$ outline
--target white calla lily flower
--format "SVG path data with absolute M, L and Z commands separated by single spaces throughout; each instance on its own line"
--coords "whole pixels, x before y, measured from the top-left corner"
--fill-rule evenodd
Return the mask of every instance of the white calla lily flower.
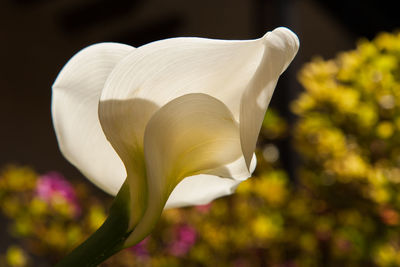
M 297 36 L 286 28 L 278 28 L 259 39 L 242 41 L 232 41 L 197 38 L 172 38 L 151 43 L 137 48 L 115 43 L 102 43 L 91 46 L 81 51 L 72 58 L 61 71 L 53 86 L 52 114 L 59 145 L 64 156 L 95 184 L 110 194 L 116 195 L 125 180 L 129 189 L 129 234 L 126 238 L 125 245 L 135 244 L 149 234 L 164 208 L 203 204 L 207 203 L 218 197 L 231 194 L 240 182 L 251 176 L 256 164 L 254 153 L 257 139 L 265 113 L 280 75 L 287 67 L 298 51 L 299 43 Z

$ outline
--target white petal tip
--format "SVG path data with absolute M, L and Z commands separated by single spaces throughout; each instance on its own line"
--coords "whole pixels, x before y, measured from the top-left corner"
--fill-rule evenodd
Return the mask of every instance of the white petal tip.
M 285 27 L 279 27 L 272 31 L 275 33 L 279 35 L 284 35 L 290 38 L 287 38 L 292 40 L 293 44 L 296 44 L 293 46 L 299 46 L 299 39 L 297 35 L 292 31 L 289 29 Z
M 268 32 L 261 38 L 266 42 L 276 42 L 280 43 L 278 39 L 279 39 L 284 42 L 286 48 L 287 47 L 291 47 L 295 53 L 297 52 L 300 45 L 299 39 L 297 35 L 292 31 L 289 29 L 285 27 L 279 27 L 270 32 Z

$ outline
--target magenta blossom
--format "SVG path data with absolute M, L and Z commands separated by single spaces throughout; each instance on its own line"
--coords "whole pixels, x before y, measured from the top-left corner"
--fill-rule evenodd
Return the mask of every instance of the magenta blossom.
M 213 203 L 207 203 L 209 204 L 202 205 L 198 205 L 194 208 L 201 213 L 208 213 L 210 211 L 212 204 Z
M 71 207 L 73 216 L 77 216 L 80 214 L 81 210 L 77 200 L 76 194 L 72 186 L 60 173 L 54 172 L 50 172 L 41 176 L 37 182 L 36 191 L 37 196 L 41 199 L 45 201 L 50 204 L 58 204 L 63 201 Z
M 147 249 L 148 237 L 147 237 L 139 243 L 134 246 L 128 249 L 136 255 L 142 258 L 145 258 L 149 256 L 149 253 Z
M 183 256 L 188 253 L 188 252 L 192 247 L 195 243 L 197 234 L 194 228 L 188 225 L 183 225 L 176 228 L 176 240 L 170 244 L 169 248 L 168 249 L 169 253 L 175 256 Z

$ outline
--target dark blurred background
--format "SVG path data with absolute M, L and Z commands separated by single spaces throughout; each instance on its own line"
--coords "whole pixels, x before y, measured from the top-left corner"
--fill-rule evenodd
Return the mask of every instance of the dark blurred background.
M 71 56 L 81 49 L 91 44 L 106 41 L 121 42 L 136 46 L 160 39 L 178 36 L 195 36 L 225 39 L 248 39 L 260 37 L 266 32 L 280 26 L 285 26 L 297 33 L 301 42 L 301 47 L 298 55 L 279 83 L 271 104 L 279 109 L 281 113 L 291 122 L 295 119 L 289 110 L 289 102 L 294 99 L 301 89 L 296 79 L 296 74 L 300 67 L 314 56 L 333 57 L 339 51 L 354 48 L 356 40 L 363 37 L 372 38 L 380 31 L 392 31 L 400 26 L 395 7 L 387 1 L 331 1 L 303 0 L 208 0 L 196 1 L 174 0 L 167 1 L 159 0 L 0 0 L 0 7 L 0 135 L 0 166 L 10 163 L 30 165 L 40 172 L 52 170 L 60 171 L 68 177 L 81 177 L 80 173 L 63 158 L 58 149 L 50 115 L 51 86 L 61 68 Z M 290 140 L 285 140 L 280 144 L 283 163 L 287 170 L 292 170 L 297 160 L 290 145 Z

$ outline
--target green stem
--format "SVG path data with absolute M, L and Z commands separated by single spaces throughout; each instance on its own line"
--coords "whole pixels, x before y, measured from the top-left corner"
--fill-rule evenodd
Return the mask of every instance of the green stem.
M 125 182 L 118 193 L 111 207 L 109 216 L 100 228 L 85 241 L 70 253 L 55 266 L 58 267 L 89 267 L 96 266 L 119 251 L 124 248 L 124 243 L 131 231 L 128 230 L 129 224 L 129 216 L 130 212 L 129 203 L 129 187 L 127 182 Z

